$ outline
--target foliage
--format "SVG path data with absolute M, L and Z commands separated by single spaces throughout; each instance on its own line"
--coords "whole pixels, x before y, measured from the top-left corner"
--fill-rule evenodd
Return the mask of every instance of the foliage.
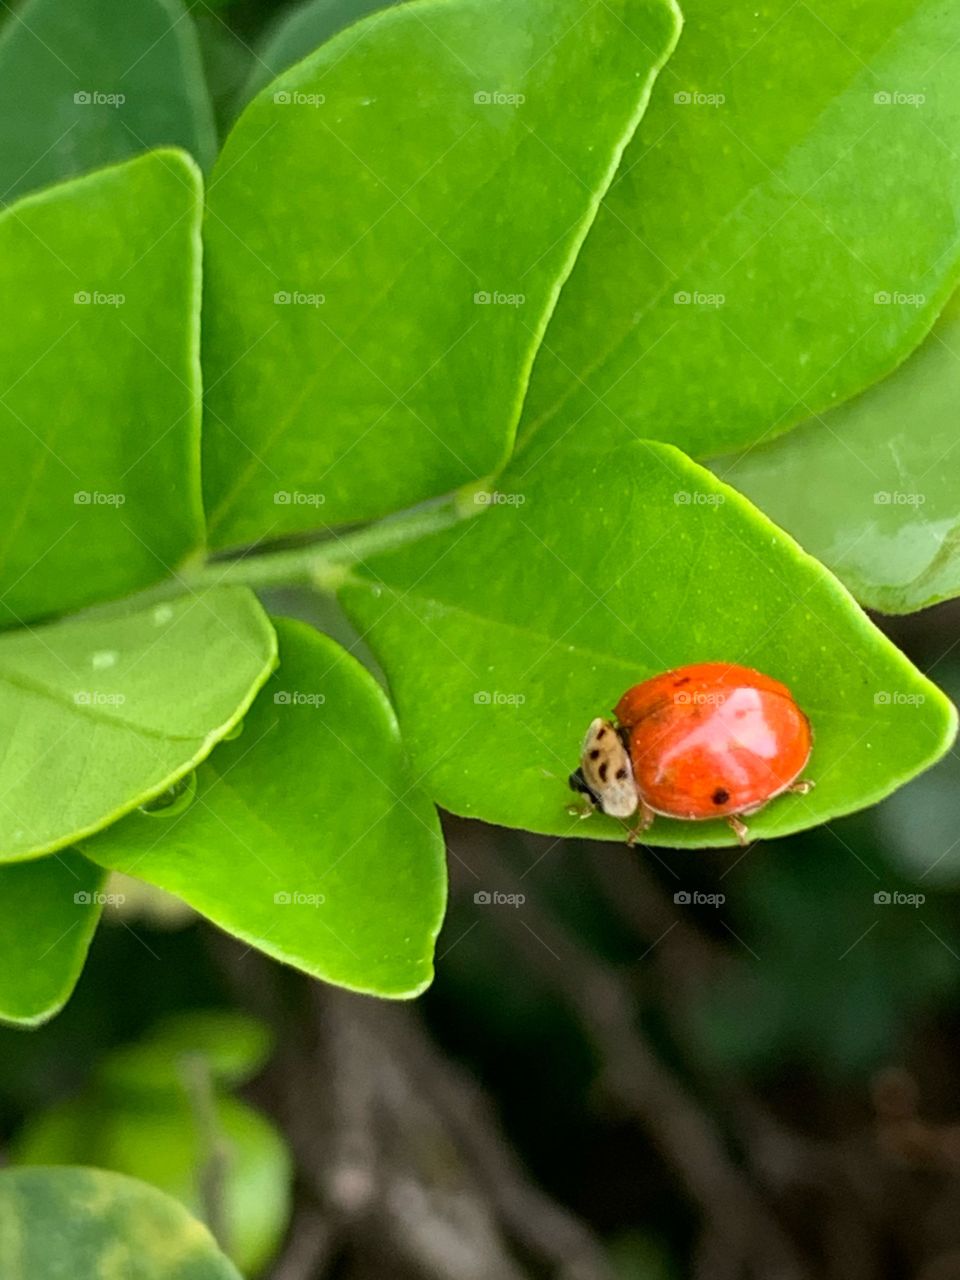
M 190 15 L 169 0 L 139 6 L 135 23 L 115 19 L 106 0 L 30 0 L 7 18 L 0 55 L 16 105 L 3 164 L 11 195 L 37 188 L 0 213 L 0 272 L 16 318 L 0 340 L 1 415 L 9 459 L 0 479 L 2 796 L 0 846 L 11 911 L 0 950 L 0 1016 L 29 1025 L 52 1015 L 74 983 L 105 895 L 98 867 L 123 870 L 170 891 L 255 948 L 350 990 L 407 998 L 428 985 L 446 891 L 436 805 L 517 828 L 572 835 L 565 782 L 584 726 L 640 677 L 680 662 L 720 658 L 761 667 L 789 684 L 814 722 L 813 795 L 782 798 L 751 822 L 755 836 L 786 834 L 875 803 L 945 754 L 956 727 L 952 705 L 866 618 L 831 569 L 865 602 L 910 609 L 956 590 L 950 566 L 955 495 L 940 486 L 919 521 L 901 505 L 865 522 L 862 489 L 828 498 L 840 435 L 861 458 L 875 448 L 884 485 L 903 461 L 899 424 L 918 378 L 931 392 L 910 432 L 910 468 L 929 472 L 949 445 L 951 310 L 936 316 L 958 281 L 957 175 L 942 159 L 957 113 L 957 19 L 929 0 L 837 5 L 828 23 L 786 0 L 743 12 L 691 0 L 684 36 L 672 0 L 412 0 L 348 24 L 367 9 L 309 6 L 249 45 L 210 11 Z M 298 587 L 340 600 L 388 680 L 390 699 L 343 645 L 292 620 L 269 620 L 247 587 Z M 823 419 L 717 470 L 796 532 L 823 565 L 692 459 L 755 445 L 811 417 Z M 242 78 L 282 72 L 251 99 L 212 164 L 211 95 L 223 119 Z M 658 821 L 651 842 L 696 847 L 730 842 L 726 829 Z M 815 528 L 787 510 L 783 476 L 831 508 Z M 619 839 L 615 825 L 598 817 L 575 832 Z M 859 570 L 838 550 L 858 537 Z

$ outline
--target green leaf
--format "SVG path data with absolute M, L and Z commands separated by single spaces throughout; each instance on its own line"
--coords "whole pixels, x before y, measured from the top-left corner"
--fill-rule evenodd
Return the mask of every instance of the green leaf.
M 242 737 L 221 746 L 199 770 L 196 802 L 159 831 L 159 819 L 137 813 L 85 844 L 85 852 L 101 865 L 146 879 L 179 896 L 223 928 L 278 959 L 340 986 L 383 996 L 404 997 L 419 994 L 432 978 L 432 952 L 445 904 L 443 844 L 436 815 L 409 773 L 392 710 L 375 680 L 339 646 L 300 623 L 278 621 L 282 663 L 247 717 Z
M 275 663 L 276 643 L 272 628 L 253 595 L 243 588 L 219 588 L 131 614 L 79 620 L 0 635 L 0 839 L 0 860 L 26 859 L 70 844 L 163 793 L 192 770 L 240 720 Z
M 8 320 L 0 329 L 0 435 L 5 443 L 0 485 L 0 625 L 72 609 L 155 582 L 197 548 L 202 539 L 199 468 L 199 225 L 202 192 L 194 165 L 181 153 L 158 152 L 24 199 L 0 214 L 0 286 Z
M 960 295 L 954 296 L 923 345 L 893 374 L 857 398 L 809 422 L 781 440 L 710 464 L 717 474 L 744 493 L 838 575 L 863 604 L 888 613 L 909 613 L 960 593 L 960 451 L 957 447 L 957 407 L 960 402 Z
M 40 1025 L 59 1011 L 67 1001 L 79 977 L 102 910 L 104 873 L 72 850 L 60 855 L 17 865 L 0 866 L 0 901 L 3 907 L 0 928 L 0 1021 L 29 1026 Z
M 619 0 L 586 8 L 577 0 L 500 0 L 422 0 L 388 9 L 341 34 L 254 100 L 228 138 L 211 182 L 206 237 L 204 356 L 208 417 L 204 433 L 205 490 L 212 545 L 220 547 L 378 515 L 486 475 L 509 454 L 532 359 L 558 292 L 677 32 L 677 12 L 664 0 Z
M 386 671 L 410 754 L 434 800 L 456 813 L 551 834 L 623 838 L 623 826 L 599 815 L 584 823 L 568 816 L 567 774 L 576 766 L 583 734 L 592 717 L 608 714 L 626 688 L 654 673 L 695 661 L 743 662 L 786 682 L 812 721 L 816 746 L 806 774 L 817 783 L 810 796 L 783 796 L 748 821 L 754 837 L 786 834 L 875 802 L 944 753 L 956 732 L 953 706 L 871 624 L 837 581 L 738 495 L 670 446 L 640 442 L 615 449 L 557 449 L 525 478 L 518 466 L 502 480 L 499 494 L 481 494 L 487 513 L 463 526 L 368 560 L 343 591 L 343 601 Z M 658 818 L 645 841 L 696 848 L 730 843 L 732 835 L 722 823 L 685 823 Z
M 199 1174 L 206 1155 L 196 1118 L 182 1091 L 148 1105 L 107 1103 L 91 1091 L 29 1120 L 12 1153 L 17 1165 L 63 1165 L 85 1160 L 115 1172 L 137 1178 L 175 1198 L 199 1218 L 205 1209 L 198 1195 Z M 258 1275 L 276 1250 L 289 1220 L 291 1164 L 284 1142 L 273 1126 L 253 1109 L 227 1096 L 216 1099 L 216 1129 L 224 1160 L 223 1199 L 225 1237 L 231 1257 L 246 1274 Z
M 194 31 L 178 0 L 61 0 L 28 0 L 9 13 L 0 39 L 0 201 L 8 201 L 21 194 L 164 145 L 184 147 L 204 166 L 211 164 L 217 144 Z
M 202 1055 L 214 1079 L 225 1084 L 240 1084 L 257 1073 L 265 1063 L 271 1048 L 271 1036 L 265 1025 L 258 1020 L 233 1010 L 193 1010 L 175 1015 L 155 1026 L 150 1034 L 136 1044 L 112 1053 L 101 1071 L 101 1078 L 112 1089 L 141 1096 L 169 1090 L 181 1090 L 183 1082 L 180 1061 L 187 1054 Z
M 144 1184 L 115 1173 L 83 1168 L 25 1168 L 0 1171 L 0 1255 L 4 1260 L 4 1280 L 182 1280 L 242 1280 L 238 1272 L 219 1251 L 210 1233 L 175 1200 Z
M 248 83 L 244 87 L 241 105 L 245 105 L 270 81 L 304 58 L 344 28 L 378 10 L 388 7 L 398 0 L 307 0 L 284 13 L 269 31 L 257 53 L 257 59 Z
M 607 444 L 643 436 L 670 441 L 693 455 L 707 456 L 767 439 L 864 388 L 893 369 L 923 338 L 958 278 L 960 169 L 953 160 L 960 117 L 960 9 L 931 0 L 878 0 L 867 8 L 858 0 L 817 7 L 780 0 L 763 5 L 731 5 L 720 0 L 688 0 L 685 30 L 561 297 L 533 376 L 520 433 L 537 456 L 570 430 Z M 912 300 L 877 306 L 878 294 Z

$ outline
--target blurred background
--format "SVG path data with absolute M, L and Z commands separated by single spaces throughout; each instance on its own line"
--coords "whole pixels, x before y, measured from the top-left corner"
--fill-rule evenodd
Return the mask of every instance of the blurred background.
M 447 819 L 451 898 L 432 990 L 413 1005 L 393 1005 L 325 988 L 222 935 L 174 901 L 131 881 L 118 882 L 75 996 L 60 1017 L 35 1032 L 0 1029 L 0 1152 L 5 1162 L 91 1163 L 128 1172 L 177 1194 L 209 1221 L 246 1276 L 277 1280 L 639 1280 L 836 1277 L 841 1280 L 960 1280 L 960 826 L 956 801 L 960 770 L 956 754 L 874 810 L 789 840 L 734 850 L 689 853 L 540 838 Z M 374 5 L 367 0 L 323 0 L 298 7 L 272 0 L 191 5 L 222 130 L 253 87 Z M 923 671 L 960 697 L 960 607 L 951 604 L 881 625 Z M 311 619 L 364 655 L 342 619 L 301 596 L 271 598 L 271 608 Z

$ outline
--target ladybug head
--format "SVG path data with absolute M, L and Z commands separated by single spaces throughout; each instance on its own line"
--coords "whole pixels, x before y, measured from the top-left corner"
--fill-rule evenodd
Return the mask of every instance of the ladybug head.
M 638 809 L 639 799 L 629 753 L 615 725 L 611 722 L 598 718 L 591 723 L 583 744 L 580 768 L 570 775 L 569 784 L 572 789 L 588 796 L 594 805 L 609 816 L 628 818 Z

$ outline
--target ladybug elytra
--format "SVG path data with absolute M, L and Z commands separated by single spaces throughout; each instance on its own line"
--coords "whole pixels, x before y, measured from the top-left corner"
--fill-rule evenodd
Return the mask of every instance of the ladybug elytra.
M 742 820 L 785 791 L 807 793 L 814 783 L 798 779 L 810 756 L 812 743 L 811 725 L 786 686 L 771 677 L 747 667 L 715 662 L 690 665 L 667 671 L 630 688 L 617 703 L 614 721 L 597 718 L 591 723 L 583 745 L 580 767 L 570 776 L 570 787 L 588 799 L 584 817 L 596 809 L 624 820 L 639 815 L 628 841 L 649 827 L 656 815 L 690 821 L 725 818 L 741 844 L 746 843 L 747 828 Z

